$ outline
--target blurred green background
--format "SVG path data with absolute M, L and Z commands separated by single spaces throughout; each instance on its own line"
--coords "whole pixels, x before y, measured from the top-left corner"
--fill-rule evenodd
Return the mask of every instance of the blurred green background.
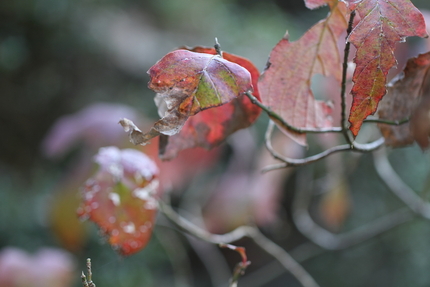
M 77 190 L 91 168 L 91 158 L 99 146 L 113 144 L 115 140 L 100 138 L 91 140 L 91 135 L 85 135 L 72 143 L 63 141 L 66 151 L 56 153 L 46 150 L 46 138 L 56 121 L 63 116 L 73 114 L 92 104 L 102 102 L 126 105 L 148 118 L 158 118 L 152 99 L 154 93 L 145 86 L 149 79 L 145 71 L 164 55 L 179 46 L 212 46 L 217 36 L 223 50 L 246 57 L 262 70 L 273 47 L 288 29 L 291 39 L 295 40 L 329 11 L 326 7 L 312 11 L 306 9 L 302 0 L 247 1 L 243 0 L 122 0 L 22 0 L 18 1 L 2 0 L 0 6 L 0 250 L 12 246 L 33 253 L 43 247 L 55 247 L 70 252 L 75 271 L 71 286 L 79 286 L 80 270 L 84 269 L 86 257 L 92 257 L 96 286 L 227 286 L 225 271 L 218 279 L 202 265 L 201 258 L 189 244 L 193 241 L 174 231 L 162 219 L 147 249 L 131 257 L 121 258 L 106 244 L 102 244 L 95 227 L 89 223 L 80 227 L 64 213 L 74 214 Z M 430 286 L 430 225 L 428 221 L 417 219 L 370 240 L 342 251 L 324 252 L 305 261 L 304 266 L 322 286 Z M 348 176 L 353 209 L 342 230 L 347 230 L 403 206 L 379 180 L 372 165 L 371 154 L 360 157 Z M 279 266 L 270 265 L 271 259 L 244 239 L 252 264 L 248 271 L 250 278 L 243 277 L 243 286 L 300 286 L 287 272 L 278 272 Z M 416 191 L 424 190 L 429 174 L 429 157 L 415 146 L 391 152 L 390 158 L 397 171 Z M 286 191 L 282 199 L 283 212 L 278 229 L 264 229 L 277 243 L 289 250 L 307 241 L 291 224 L 289 208 L 292 195 L 297 188 L 300 179 L 295 172 L 283 183 Z M 211 170 L 202 175 L 202 179 L 188 189 L 198 189 L 196 185 L 220 175 L 233 150 L 227 143 L 222 149 L 220 162 Z M 264 114 L 252 129 L 256 146 L 260 146 L 267 118 Z M 312 168 L 315 179 L 320 177 L 327 168 L 321 163 Z M 222 251 L 228 260 L 228 272 L 238 260 L 234 254 Z M 172 252 L 189 267 L 181 271 L 176 269 Z M 414 0 L 414 4 L 421 9 L 430 9 L 428 0 Z M 422 44 L 414 47 L 409 56 L 426 51 Z M 94 118 L 106 116 L 95 113 Z

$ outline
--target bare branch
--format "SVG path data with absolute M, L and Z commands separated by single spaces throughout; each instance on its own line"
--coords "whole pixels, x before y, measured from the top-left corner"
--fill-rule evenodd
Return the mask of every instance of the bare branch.
M 182 217 L 173 210 L 171 206 L 161 201 L 160 202 L 160 210 L 174 223 L 182 230 L 198 238 L 207 242 L 215 244 L 219 244 L 224 243 L 224 244 L 231 243 L 247 236 L 252 233 L 253 227 L 249 226 L 241 226 L 230 232 L 222 235 L 212 234 L 205 230 L 195 225 L 189 221 Z
M 335 146 L 315 155 L 310 156 L 305 158 L 297 159 L 289 158 L 282 155 L 275 151 L 271 143 L 271 136 L 273 132 L 275 126 L 273 121 L 270 121 L 265 135 L 265 143 L 267 148 L 274 158 L 284 162 L 284 164 L 279 164 L 266 167 L 263 171 L 264 172 L 271 170 L 288 167 L 295 167 L 309 164 L 315 162 L 335 153 L 344 151 L 363 152 L 369 152 L 374 150 L 380 147 L 384 143 L 384 139 L 380 138 L 372 142 L 364 144 L 353 142 L 352 145 L 347 144 Z
M 365 118 L 364 123 L 375 123 L 382 124 L 393 125 L 397 126 L 402 125 L 409 122 L 410 120 L 411 119 L 407 118 L 400 120 L 390 120 L 378 119 L 374 119 L 370 118 L 372 119 L 366 119 Z
M 286 251 L 269 239 L 256 229 L 254 229 L 254 233 L 252 237 L 253 241 L 269 254 L 279 261 L 284 267 L 287 270 L 293 275 L 294 275 L 299 282 L 304 286 L 319 286 L 315 281 L 300 264 L 291 257 Z
M 183 243 L 174 230 L 167 228 L 160 228 L 155 230 L 154 234 L 160 244 L 165 251 L 168 258 L 171 264 L 174 274 L 173 279 L 174 277 L 175 286 L 177 287 L 192 286 L 192 276 L 190 259 L 185 251 L 186 249 L 183 244 Z
M 299 188 L 300 192 L 297 193 L 293 203 L 293 218 L 294 222 L 301 233 L 314 243 L 328 250 L 340 250 L 367 240 L 393 228 L 414 218 L 414 214 L 407 209 L 400 209 L 379 218 L 367 224 L 348 232 L 341 234 L 334 234 L 323 228 L 314 222 L 308 211 L 311 195 L 310 196 L 309 186 L 305 186 L 310 180 L 306 178 L 298 181 L 304 185 Z
M 287 129 L 301 134 L 306 133 L 332 133 L 330 132 L 337 133 L 342 132 L 342 129 L 340 127 L 326 128 L 299 128 L 291 125 L 286 122 L 281 116 L 274 112 L 268 107 L 262 104 L 252 93 L 248 91 L 244 94 L 251 100 L 252 103 L 256 105 L 262 109 L 268 114 L 271 119 L 275 121 L 279 124 Z
M 430 204 L 426 202 L 405 183 L 394 170 L 389 162 L 387 157 L 385 148 L 373 153 L 374 158 L 374 162 L 375 168 L 378 174 L 383 181 L 393 193 L 409 207 L 412 211 L 421 216 L 427 219 L 430 219 Z
M 172 207 L 160 201 L 160 210 L 174 223 L 181 229 L 186 232 L 209 243 L 220 244 L 231 243 L 245 237 L 250 237 L 258 245 L 269 254 L 279 261 L 304 287 L 317 287 L 318 285 L 302 266 L 295 261 L 286 251 L 264 236 L 257 228 L 249 226 L 242 226 L 228 233 L 220 235 L 216 234 L 212 234 L 205 230 L 193 224 L 189 221 L 182 217 L 173 210 Z

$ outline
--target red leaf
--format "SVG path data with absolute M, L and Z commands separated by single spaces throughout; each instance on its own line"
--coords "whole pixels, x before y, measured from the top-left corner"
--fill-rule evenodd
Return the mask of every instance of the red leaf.
M 388 71 L 396 64 L 396 60 L 394 56 L 395 43 L 403 41 L 406 36 L 419 36 L 424 37 L 427 35 L 424 20 L 422 15 L 409 0 L 345 0 L 350 10 L 356 10 L 361 19 L 352 32 L 349 37 L 349 41 L 358 49 L 354 60 L 356 67 L 353 77 L 354 86 L 351 91 L 353 98 L 353 102 L 350 113 L 349 120 L 351 124 L 350 129 L 355 137 L 358 133 L 363 121 L 367 116 L 375 113 L 378 104 L 386 92 L 386 80 Z
M 181 49 L 167 54 L 148 71 L 151 79 L 148 86 L 157 93 L 155 99 L 161 119 L 157 121 L 148 133 L 143 134 L 132 122 L 125 120 L 120 121 L 126 131 L 130 131 L 130 139 L 135 144 L 145 144 L 152 138 L 162 134 L 170 136 L 178 133 L 189 117 L 209 108 L 220 106 L 252 89 L 250 72 L 239 65 L 226 60 L 217 55 L 213 55 L 202 53 L 197 53 Z
M 378 114 L 381 119 L 396 121 L 400 121 L 411 117 L 411 122 L 398 126 L 382 124 L 378 125 L 387 145 L 394 147 L 400 147 L 411 144 L 416 140 L 423 149 L 429 147 L 430 123 L 429 115 L 430 107 L 430 53 L 422 54 L 415 58 L 409 59 L 402 75 L 391 82 L 388 86 L 388 92 L 381 102 Z
M 114 147 L 101 148 L 94 160 L 100 165 L 100 169 L 95 176 L 87 181 L 83 190 L 83 202 L 77 213 L 81 219 L 88 218 L 97 224 L 108 239 L 109 244 L 116 249 L 123 255 L 130 255 L 137 252 L 146 246 L 150 238 L 155 219 L 158 204 L 154 196 L 158 188 L 158 170 L 154 163 L 141 152 L 130 149 L 120 150 Z
M 270 55 L 268 66 L 261 77 L 258 85 L 263 103 L 277 113 L 289 124 L 299 128 L 324 128 L 332 126 L 330 115 L 331 107 L 323 102 L 315 100 L 311 88 L 311 79 L 315 74 L 332 75 L 340 82 L 341 76 L 341 58 L 339 54 L 337 43 L 339 37 L 347 27 L 345 16 L 346 10 L 344 4 L 336 1 L 327 2 L 332 6 L 329 16 L 315 25 L 296 42 L 289 42 L 287 35 L 275 46 Z M 283 127 L 284 131 L 302 145 L 306 145 L 306 136 L 290 132 L 287 127 Z
M 177 156 L 178 152 L 188 148 L 201 147 L 210 149 L 220 144 L 230 135 L 236 131 L 250 126 L 258 117 L 261 111 L 256 105 L 252 104 L 248 98 L 244 96 L 240 96 L 225 104 L 219 107 L 206 110 L 188 119 L 182 129 L 178 134 L 169 137 L 165 137 L 160 142 L 160 152 L 159 156 L 164 160 L 169 160 Z M 258 78 L 260 74 L 257 68 L 247 59 L 231 54 L 224 52 L 222 57 L 231 62 L 238 64 L 246 69 L 250 72 L 254 89 L 253 94 L 260 99 L 257 87 Z M 196 47 L 189 50 L 199 53 L 205 53 L 215 55 L 216 53 L 215 48 Z

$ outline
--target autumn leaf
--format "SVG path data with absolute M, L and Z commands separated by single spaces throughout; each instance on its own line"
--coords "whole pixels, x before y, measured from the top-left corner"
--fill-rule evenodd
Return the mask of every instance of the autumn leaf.
M 96 175 L 88 180 L 83 188 L 83 203 L 78 209 L 78 216 L 82 219 L 88 218 L 99 226 L 103 234 L 107 236 L 109 244 L 123 255 L 130 255 L 137 252 L 146 246 L 151 236 L 156 214 L 158 203 L 155 197 L 159 183 L 157 178 L 158 170 L 154 163 L 144 154 L 136 150 L 130 149 L 120 150 L 115 147 L 101 148 L 94 161 L 99 164 L 100 168 Z
M 188 119 L 178 134 L 168 137 L 163 135 L 160 139 L 160 144 L 159 155 L 162 160 L 169 160 L 175 158 L 180 151 L 185 149 L 197 147 L 202 147 L 206 149 L 211 149 L 221 143 L 230 135 L 236 131 L 250 126 L 258 117 L 262 110 L 255 105 L 245 96 L 240 96 L 219 107 L 205 110 Z M 239 56 L 223 52 L 224 59 L 237 64 L 245 68 L 250 72 L 254 89 L 253 94 L 257 99 L 260 99 L 257 87 L 257 82 L 260 74 L 257 68 L 248 60 Z M 215 55 L 216 53 L 215 48 L 199 47 L 189 49 L 193 52 L 210 54 Z
M 162 134 L 171 136 L 179 132 L 189 117 L 195 115 L 199 112 L 207 109 L 220 106 L 252 89 L 251 76 L 247 70 L 239 65 L 226 60 L 218 55 L 191 52 L 187 50 L 180 49 L 169 53 L 148 70 L 150 77 L 149 88 L 157 92 L 155 100 L 161 120 L 157 121 L 148 133 L 142 133 L 130 124 L 124 126 L 124 121 L 120 122 L 124 128 L 129 130 L 132 142 L 136 144 L 145 144 L 152 138 Z
M 287 34 L 272 50 L 267 67 L 260 79 L 258 86 L 263 103 L 277 113 L 289 124 L 298 128 L 326 128 L 332 126 L 330 114 L 332 109 L 329 104 L 315 99 L 311 89 L 311 79 L 316 74 L 321 74 L 325 76 L 333 75 L 340 83 L 341 77 L 341 58 L 338 50 L 337 41 L 348 25 L 345 18 L 346 10 L 345 5 L 335 0 L 330 1 L 307 1 L 306 4 L 314 3 L 311 7 L 317 7 L 315 3 L 325 2 L 330 6 L 331 11 L 326 19 L 319 22 L 310 29 L 297 42 L 289 42 Z M 284 131 L 302 145 L 306 145 L 306 135 L 294 133 L 286 127 L 282 127 Z
M 395 126 L 384 124 L 378 124 L 382 134 L 384 136 L 386 145 L 394 147 L 401 147 L 411 144 L 416 140 L 422 149 L 428 148 L 429 144 L 430 126 L 430 120 L 429 116 L 430 108 L 430 53 L 422 54 L 415 58 L 409 59 L 403 72 L 400 76 L 394 79 L 388 86 L 388 92 L 381 102 L 378 111 L 379 118 L 392 121 L 400 121 L 411 118 L 410 122 L 404 124 L 399 126 Z
M 350 11 L 355 10 L 359 15 L 361 19 L 351 32 L 348 39 L 357 49 L 356 55 L 354 59 L 356 66 L 353 76 L 353 80 L 354 84 L 351 92 L 353 96 L 353 101 L 349 117 L 350 129 L 355 137 L 357 135 L 364 120 L 369 115 L 374 114 L 381 99 L 386 93 L 386 81 L 388 72 L 396 63 L 394 52 L 396 43 L 404 41 L 405 37 L 410 36 L 416 36 L 425 37 L 427 34 L 424 19 L 422 15 L 416 7 L 408 0 L 344 0 L 347 4 Z

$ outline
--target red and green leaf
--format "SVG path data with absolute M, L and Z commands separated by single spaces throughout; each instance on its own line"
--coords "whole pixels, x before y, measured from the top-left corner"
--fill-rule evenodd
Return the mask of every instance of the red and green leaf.
M 240 96 L 219 107 L 205 110 L 188 119 L 178 134 L 168 137 L 163 136 L 160 142 L 159 156 L 164 160 L 169 160 L 177 156 L 178 152 L 185 149 L 197 147 L 202 147 L 206 149 L 210 149 L 220 144 L 230 135 L 236 131 L 250 126 L 258 117 L 262 110 L 255 105 L 245 96 Z M 260 74 L 257 68 L 247 59 L 231 54 L 224 52 L 223 58 L 233 63 L 239 64 L 250 72 L 254 89 L 253 93 L 256 98 L 260 99 L 259 93 L 257 87 L 257 82 Z M 215 48 L 198 47 L 189 49 L 194 52 L 215 55 L 216 53 Z
M 348 26 L 345 18 L 346 10 L 345 5 L 335 0 L 329 1 L 307 1 L 307 4 L 316 7 L 321 4 L 329 4 L 331 11 L 327 17 L 315 25 L 296 42 L 290 42 L 287 35 L 272 50 L 267 67 L 259 81 L 258 86 L 263 103 L 283 118 L 288 124 L 302 129 L 311 128 L 315 129 L 331 127 L 332 123 L 330 115 L 332 108 L 327 103 L 315 100 L 311 87 L 311 79 L 316 73 L 326 76 L 333 75 L 340 83 L 341 77 L 341 59 L 337 43 L 339 38 Z M 284 131 L 302 145 L 306 145 L 306 136 L 292 132 L 288 127 L 282 127 Z
M 344 0 L 347 4 L 349 9 L 357 12 L 361 19 L 351 33 L 348 40 L 357 48 L 356 55 L 354 59 L 356 66 L 353 77 L 354 84 L 351 91 L 353 98 L 353 102 L 350 113 L 349 120 L 351 124 L 350 129 L 355 137 L 357 135 L 364 120 L 368 116 L 375 113 L 379 102 L 386 93 L 386 81 L 388 72 L 396 63 L 394 52 L 396 43 L 403 41 L 406 36 L 416 36 L 425 37 L 427 34 L 424 19 L 422 15 L 416 7 L 408 0 Z
M 401 147 L 411 144 L 415 141 L 424 149 L 429 147 L 430 125 L 430 120 L 429 116 L 430 108 L 430 53 L 422 54 L 415 58 L 409 59 L 402 75 L 391 82 L 388 86 L 388 92 L 381 102 L 378 110 L 378 114 L 381 119 L 392 121 L 401 121 L 410 118 L 410 122 L 397 126 L 382 124 L 378 125 L 385 140 L 386 145 L 394 147 Z
M 130 132 L 131 141 L 135 144 L 145 144 L 152 138 L 162 134 L 170 136 L 179 133 L 188 118 L 195 115 L 201 111 L 211 108 L 220 106 L 227 103 L 248 91 L 252 90 L 251 76 L 248 70 L 239 65 L 226 60 L 219 56 L 203 53 L 197 53 L 181 49 L 169 53 L 148 70 L 150 77 L 149 88 L 157 92 L 155 100 L 161 119 L 155 123 L 148 133 L 142 133 L 132 122 L 125 120 L 119 121 L 126 131 Z
M 146 246 L 150 239 L 155 220 L 158 203 L 155 197 L 158 187 L 158 170 L 154 163 L 145 155 L 139 151 L 130 149 L 120 150 L 115 147 L 101 148 L 95 160 L 101 168 L 96 175 L 88 180 L 83 189 L 83 201 L 78 210 L 78 216 L 82 219 L 88 218 L 98 225 L 103 234 L 107 236 L 109 244 L 123 255 L 130 255 L 137 252 Z

